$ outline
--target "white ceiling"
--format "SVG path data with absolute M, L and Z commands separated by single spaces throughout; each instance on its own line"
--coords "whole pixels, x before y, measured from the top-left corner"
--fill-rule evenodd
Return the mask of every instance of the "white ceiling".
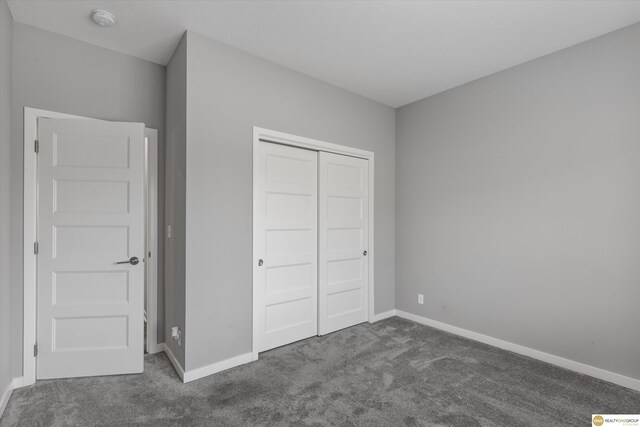
M 185 29 L 189 29 L 248 52 L 394 107 L 400 106 L 640 21 L 640 1 L 597 0 L 445 1 L 272 1 L 268 0 L 228 1 L 184 0 L 8 0 L 15 21 L 27 24 L 161 64 L 166 64 Z M 117 16 L 117 25 L 110 28 L 97 27 L 89 18 L 92 8 L 105 8 Z

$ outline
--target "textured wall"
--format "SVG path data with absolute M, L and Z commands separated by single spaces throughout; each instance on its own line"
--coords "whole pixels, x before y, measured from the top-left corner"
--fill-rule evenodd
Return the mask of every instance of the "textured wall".
M 409 105 L 397 110 L 396 221 L 396 304 L 399 309 L 631 377 L 640 378 L 640 341 L 638 337 L 640 289 L 640 60 L 640 25 L 635 25 Z M 425 305 L 417 305 L 417 293 L 425 294 Z
M 187 38 L 186 276 L 186 369 L 193 369 L 251 351 L 252 321 L 252 127 L 257 126 L 373 151 L 375 155 L 375 310 L 379 313 L 394 308 L 395 218 L 395 114 L 393 109 L 188 31 Z
M 166 126 L 167 137 L 166 152 L 166 223 L 172 226 L 172 237 L 167 239 L 167 234 L 163 232 L 165 243 L 165 291 L 166 295 L 165 328 L 166 343 L 184 369 L 185 342 L 184 338 L 180 347 L 171 337 L 171 326 L 179 326 L 183 332 L 185 328 L 185 237 L 186 134 L 187 54 L 186 37 L 183 37 L 167 66 L 167 79 Z

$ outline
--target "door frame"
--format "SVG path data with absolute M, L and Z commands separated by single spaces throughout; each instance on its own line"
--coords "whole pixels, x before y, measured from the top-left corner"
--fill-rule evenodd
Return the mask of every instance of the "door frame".
M 158 254 L 158 130 L 145 127 L 144 136 L 147 142 L 146 147 L 147 152 L 145 158 L 145 241 L 146 245 L 145 260 L 145 278 L 146 292 L 145 301 L 147 320 L 145 344 L 145 351 L 150 354 L 154 354 L 163 351 L 163 346 L 158 344 L 157 336 L 158 332 L 158 272 L 160 265 Z
M 253 219 L 259 214 L 256 210 L 256 200 L 258 195 L 255 189 L 255 167 L 258 160 L 256 147 L 261 142 L 268 142 L 321 152 L 320 151 L 360 158 L 368 160 L 369 186 L 369 196 L 368 209 L 369 213 L 368 236 L 368 252 L 370 256 L 368 264 L 368 298 L 367 321 L 371 324 L 374 320 L 374 273 L 375 259 L 374 236 L 374 152 L 336 144 L 253 126 L 253 167 L 252 171 L 253 201 Z M 254 286 L 259 273 L 258 265 L 256 261 L 259 257 L 254 243 L 252 243 L 252 296 L 252 361 L 258 360 L 257 341 L 258 322 L 255 315 L 256 309 L 263 302 Z M 255 242 L 255 229 L 252 225 L 252 241 Z
M 38 117 L 60 119 L 92 119 L 92 118 L 27 107 L 24 107 L 23 124 L 24 167 L 23 174 L 24 183 L 23 192 L 23 375 L 16 384 L 16 388 L 30 385 L 36 383 L 36 359 L 34 355 L 37 333 L 37 258 L 34 252 L 34 244 L 37 240 L 37 156 L 34 149 L 34 144 L 37 139 L 38 131 L 37 121 Z M 157 275 L 149 274 L 147 298 L 147 306 L 151 306 L 150 302 L 154 300 L 154 309 L 147 313 L 148 319 L 149 331 L 156 331 L 155 335 L 147 333 L 147 341 L 145 347 L 156 352 L 163 350 L 157 343 Z M 149 165 L 154 164 L 154 168 L 149 167 L 147 190 L 151 192 L 150 197 L 157 201 L 158 180 L 157 171 L 157 160 L 158 151 L 157 130 L 145 128 L 144 136 L 149 138 Z M 157 223 L 158 211 L 157 205 L 150 208 L 144 222 L 156 225 L 147 238 L 148 251 L 152 251 L 152 256 L 157 253 Z M 147 252 L 144 259 L 148 259 Z

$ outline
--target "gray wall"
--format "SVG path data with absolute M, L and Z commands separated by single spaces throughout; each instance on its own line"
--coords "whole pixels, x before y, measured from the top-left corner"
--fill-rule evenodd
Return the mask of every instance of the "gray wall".
M 10 165 L 11 121 L 11 50 L 13 21 L 6 0 L 0 0 L 0 344 L 0 397 L 4 393 L 14 376 L 11 370 L 10 349 L 15 346 L 19 347 L 22 340 L 16 341 L 11 340 L 10 316 L 11 306 L 11 290 L 9 269 L 11 264 L 10 229 Z
M 640 25 L 635 25 L 398 109 L 397 113 L 396 218 L 396 302 L 399 309 L 631 377 L 640 378 L 640 342 L 638 338 L 640 285 Z M 417 305 L 417 293 L 425 294 L 425 305 Z
M 395 148 L 395 115 L 393 109 L 188 31 L 187 36 L 187 141 L 186 171 L 186 368 L 190 370 L 251 351 L 252 317 L 252 127 L 258 126 L 367 150 L 375 151 L 375 312 L 380 313 L 394 308 Z
M 22 240 L 23 220 L 22 203 L 23 181 L 23 110 L 25 106 L 107 120 L 144 122 L 147 127 L 159 129 L 159 154 L 164 152 L 165 67 L 21 24 L 15 23 L 13 38 L 13 79 L 11 169 L 11 245 L 13 256 L 11 261 L 12 301 L 12 342 L 22 343 Z M 164 166 L 163 155 L 160 159 L 159 170 L 159 232 L 162 232 L 164 221 Z M 161 321 L 159 327 L 159 340 L 163 342 L 164 290 L 164 271 L 159 269 L 158 311 Z M 20 376 L 22 371 L 22 345 L 12 346 L 13 376 Z M 159 239 L 160 253 L 157 259 L 163 259 L 163 240 Z
M 187 46 L 185 35 L 181 41 L 167 66 L 166 77 L 166 92 L 167 96 L 166 109 L 166 131 L 167 135 L 166 152 L 166 223 L 172 225 L 172 237 L 168 238 L 165 232 L 165 293 L 166 297 L 165 328 L 166 343 L 184 369 L 184 338 L 180 347 L 171 337 L 171 326 L 179 326 L 183 332 L 185 327 L 185 226 L 186 144 Z

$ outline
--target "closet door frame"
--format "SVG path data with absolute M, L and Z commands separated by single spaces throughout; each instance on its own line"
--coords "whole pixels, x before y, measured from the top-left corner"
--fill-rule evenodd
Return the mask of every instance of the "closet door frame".
M 374 322 L 374 277 L 375 255 L 374 232 L 374 152 L 331 143 L 271 130 L 253 126 L 253 171 L 255 172 L 257 163 L 259 159 L 256 153 L 257 144 L 264 142 L 280 144 L 321 152 L 326 152 L 360 158 L 368 160 L 369 185 L 368 206 L 369 223 L 368 228 L 368 306 L 367 310 L 369 323 Z M 252 310 L 253 323 L 252 338 L 252 360 L 258 360 L 257 342 L 258 320 L 255 315 L 258 307 L 262 304 L 260 292 L 255 288 L 256 278 L 260 272 L 258 262 L 260 256 L 255 245 L 256 237 L 254 227 L 253 232 L 253 245 L 252 261 L 253 265 L 252 288 L 253 295 Z M 256 202 L 258 195 L 256 191 L 256 183 L 259 178 L 253 173 L 253 224 L 258 213 L 256 207 Z

